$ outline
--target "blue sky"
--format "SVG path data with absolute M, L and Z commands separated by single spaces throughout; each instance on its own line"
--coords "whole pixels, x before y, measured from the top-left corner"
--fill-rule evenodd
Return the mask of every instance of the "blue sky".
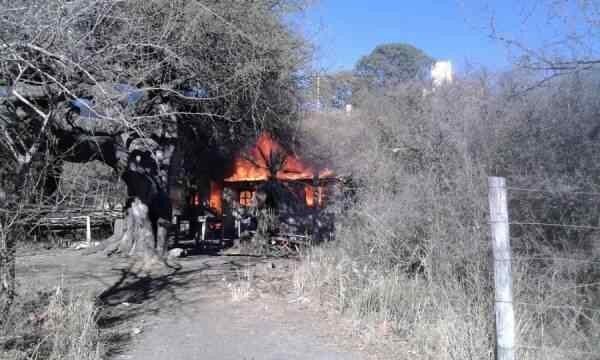
M 319 46 L 314 66 L 330 71 L 344 69 L 351 69 L 360 57 L 367 54 L 378 44 L 393 42 L 407 42 L 420 48 L 435 58 L 452 60 L 455 69 L 464 69 L 467 62 L 478 67 L 483 66 L 491 70 L 501 70 L 510 66 L 509 53 L 506 47 L 489 39 L 491 18 L 494 19 L 498 31 L 507 33 L 534 46 L 540 45 L 542 38 L 549 36 L 545 21 L 548 10 L 541 4 L 545 1 L 525 0 L 486 1 L 468 0 L 425 0 L 421 1 L 385 0 L 320 0 L 301 21 L 307 36 Z

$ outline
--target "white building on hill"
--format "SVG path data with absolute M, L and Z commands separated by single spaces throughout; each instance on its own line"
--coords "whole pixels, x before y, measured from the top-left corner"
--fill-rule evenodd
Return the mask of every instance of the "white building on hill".
M 446 83 L 452 83 L 453 77 L 452 64 L 448 59 L 443 61 L 436 61 L 434 65 L 432 66 L 431 71 L 431 76 L 434 88 L 438 87 Z

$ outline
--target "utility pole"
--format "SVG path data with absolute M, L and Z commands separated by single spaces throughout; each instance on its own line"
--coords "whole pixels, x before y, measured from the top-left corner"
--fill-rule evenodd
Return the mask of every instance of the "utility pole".
M 321 110 L 320 93 L 320 75 L 319 71 L 317 71 L 316 76 L 316 105 L 317 111 L 319 111 Z

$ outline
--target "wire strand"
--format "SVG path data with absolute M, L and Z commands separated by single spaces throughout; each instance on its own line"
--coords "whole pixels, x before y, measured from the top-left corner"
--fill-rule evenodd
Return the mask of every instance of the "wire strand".
M 586 355 L 598 357 L 598 352 L 594 352 L 575 350 L 567 350 L 559 348 L 553 347 L 546 347 L 536 346 L 524 344 L 517 344 L 514 348 L 520 349 L 535 350 L 549 352 L 556 352 L 564 354 Z
M 531 226 L 559 227 L 577 230 L 600 230 L 600 227 L 597 226 L 579 225 L 560 224 L 556 223 L 533 222 L 532 222 L 509 222 L 510 225 Z
M 512 256 L 512 260 L 527 261 L 553 261 L 572 262 L 587 263 L 600 264 L 600 260 L 575 258 L 561 257 L 552 257 L 530 256 Z
M 575 311 L 580 310 L 591 311 L 600 313 L 600 308 L 596 308 L 584 306 L 574 305 L 566 304 L 568 305 L 549 305 L 529 303 L 528 302 L 514 301 L 513 304 L 518 305 L 528 306 L 541 308 L 552 309 L 566 309 Z
M 514 187 L 506 187 L 507 190 L 510 190 L 518 192 L 536 193 L 559 194 L 569 194 L 573 195 L 592 196 L 596 196 L 600 197 L 600 193 L 596 192 L 569 191 L 556 191 L 540 189 L 533 189 Z

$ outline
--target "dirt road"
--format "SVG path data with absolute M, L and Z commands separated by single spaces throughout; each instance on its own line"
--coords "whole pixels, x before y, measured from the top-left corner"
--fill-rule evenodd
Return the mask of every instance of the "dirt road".
M 128 263 L 123 260 L 109 259 L 100 255 L 83 256 L 78 252 L 67 250 L 19 257 L 18 273 L 34 286 L 42 288 L 62 281 L 64 286 L 92 292 L 101 299 L 102 313 L 100 321 L 108 347 L 108 356 L 113 359 L 192 359 L 221 360 L 366 359 L 370 357 L 356 349 L 351 338 L 345 335 L 335 317 L 329 318 L 304 306 L 287 292 L 286 275 L 293 264 L 290 260 L 266 261 L 260 258 L 232 256 L 215 256 L 199 255 L 181 259 L 181 269 L 150 278 L 139 278 L 128 271 Z

